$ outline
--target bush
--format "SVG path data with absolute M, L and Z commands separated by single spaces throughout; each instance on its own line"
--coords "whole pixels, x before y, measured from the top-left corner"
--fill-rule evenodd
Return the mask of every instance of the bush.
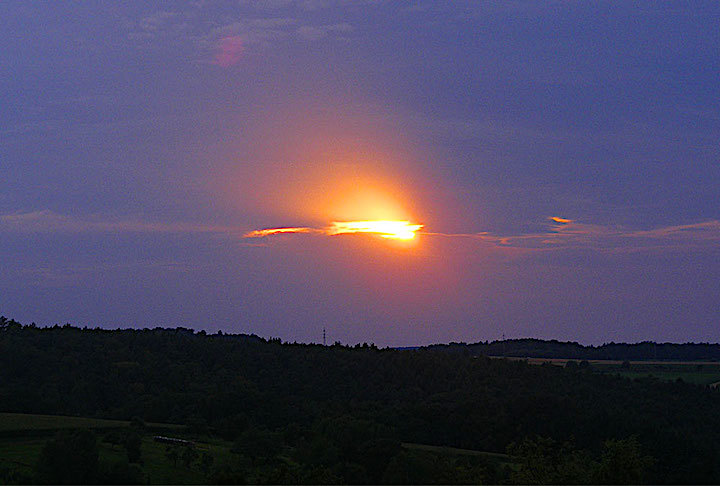
M 126 435 L 124 439 L 124 446 L 126 450 L 127 454 L 127 458 L 129 462 L 133 463 L 137 463 L 141 462 L 141 438 L 136 432 L 131 430 Z
M 126 461 L 114 461 L 109 463 L 101 463 L 100 468 L 98 483 L 105 484 L 147 484 L 147 479 L 138 464 L 131 464 Z
M 38 482 L 54 484 L 92 484 L 97 482 L 98 468 L 98 448 L 95 435 L 91 430 L 80 429 L 71 431 L 62 431 L 53 439 L 49 440 L 42 449 L 37 466 Z

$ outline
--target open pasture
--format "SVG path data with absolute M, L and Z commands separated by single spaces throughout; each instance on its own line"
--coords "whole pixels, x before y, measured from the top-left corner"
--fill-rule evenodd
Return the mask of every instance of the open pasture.
M 689 383 L 717 387 L 720 380 L 720 362 L 714 361 L 679 361 L 643 360 L 624 361 L 616 360 L 587 360 L 593 372 L 617 374 L 630 378 L 644 378 L 653 377 L 661 380 L 672 381 L 679 379 Z M 540 365 L 548 363 L 558 366 L 567 366 L 568 362 L 574 362 L 579 365 L 582 360 L 561 358 L 543 358 L 529 357 L 525 358 L 513 357 L 507 357 L 508 360 L 522 360 L 534 365 Z
M 121 428 L 130 426 L 130 421 L 102 419 L 96 418 L 70 416 L 12 413 L 0 413 L 0 434 L 5 433 L 12 433 L 26 431 L 56 431 L 64 429 L 74 429 L 85 428 L 98 430 L 100 429 Z M 184 427 L 180 425 L 155 423 L 147 423 L 147 427 L 154 429 L 178 429 Z

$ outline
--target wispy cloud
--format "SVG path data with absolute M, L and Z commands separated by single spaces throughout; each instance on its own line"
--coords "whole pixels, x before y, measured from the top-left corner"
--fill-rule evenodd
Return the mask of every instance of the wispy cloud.
M 302 11 L 313 12 L 331 8 L 335 9 L 352 7 L 357 8 L 363 8 L 374 5 L 380 5 L 387 0 L 238 0 L 238 4 L 244 7 L 257 11 L 268 11 L 287 10 L 289 9 Z
M 557 217 L 550 217 L 554 223 L 546 231 L 542 232 L 508 236 L 494 235 L 487 233 L 472 234 L 464 236 L 477 238 L 500 247 L 524 248 L 529 250 L 552 251 L 567 249 L 592 249 L 605 252 L 626 252 L 677 249 L 716 249 L 720 243 L 720 221 L 715 220 L 681 225 L 662 227 L 650 230 L 642 230 L 584 223 Z
M 623 252 L 677 250 L 720 250 L 720 221 L 716 220 L 646 229 L 635 229 L 585 223 L 557 216 L 548 217 L 550 223 L 545 230 L 532 233 L 509 235 L 494 234 L 489 232 L 453 233 L 422 231 L 424 225 L 417 225 L 404 221 L 363 221 L 347 223 L 333 223 L 327 227 L 315 228 L 304 226 L 271 228 L 247 232 L 236 226 L 176 222 L 170 223 L 129 220 L 111 220 L 99 218 L 80 218 L 59 214 L 49 210 L 0 214 L 0 231 L 11 233 L 73 233 L 96 232 L 119 233 L 163 233 L 224 234 L 232 237 L 253 239 L 298 234 L 321 236 L 332 236 L 340 234 L 368 233 L 386 237 L 412 238 L 412 236 L 473 239 L 491 248 L 511 250 L 524 254 L 535 252 L 587 249 L 603 252 Z
M 236 65 L 246 51 L 269 47 L 283 40 L 313 42 L 335 37 L 344 39 L 355 30 L 348 22 L 324 21 L 321 11 L 326 7 L 322 2 L 298 2 L 277 0 L 264 2 L 240 3 L 236 13 L 230 15 L 209 5 L 198 2 L 176 11 L 162 10 L 128 22 L 128 39 L 144 48 L 174 49 L 193 60 L 226 68 Z
M 196 9 L 181 11 L 159 11 L 145 16 L 135 21 L 128 22 L 129 29 L 128 38 L 134 41 L 140 42 L 147 41 L 156 41 L 160 39 L 176 38 L 181 34 L 192 30 L 191 23 L 196 17 Z
M 321 231 L 313 228 L 305 227 L 287 227 L 283 228 L 271 228 L 258 230 L 254 230 L 246 233 L 242 236 L 245 238 L 260 238 L 277 235 L 283 234 L 287 234 L 308 233 L 320 232 Z
M 329 226 L 322 228 L 298 227 L 271 228 L 252 231 L 245 234 L 243 238 L 261 238 L 283 234 L 295 234 L 299 233 L 331 236 L 363 233 L 376 235 L 383 238 L 404 239 L 413 239 L 417 231 L 424 227 L 420 224 L 413 224 L 408 221 L 377 220 L 375 221 L 360 221 L 334 222 Z
M 227 226 L 189 223 L 165 223 L 124 220 L 116 220 L 112 221 L 95 218 L 82 219 L 56 213 L 49 210 L 38 210 L 40 211 L 18 212 L 0 214 L 0 229 L 5 232 L 28 233 L 61 232 L 73 233 L 90 232 L 142 232 L 165 233 L 241 233 L 239 229 Z
M 428 237 L 458 238 L 475 240 L 491 248 L 510 250 L 523 254 L 539 252 L 580 249 L 587 249 L 605 252 L 626 252 L 677 249 L 720 249 L 720 221 L 714 220 L 696 223 L 663 227 L 650 230 L 622 228 L 578 222 L 572 219 L 556 216 L 552 216 L 547 218 L 551 222 L 544 231 L 514 235 L 500 235 L 487 232 L 463 233 L 451 233 L 428 231 L 421 231 L 423 225 L 411 225 L 413 233 Z M 298 233 L 324 236 L 354 232 L 379 232 L 377 231 L 337 231 L 338 222 L 326 228 L 292 227 L 257 230 L 244 234 L 244 238 L 263 238 L 278 235 L 289 235 Z
M 302 25 L 297 30 L 298 35 L 305 40 L 314 41 L 319 40 L 334 34 L 346 34 L 352 32 L 354 29 L 349 23 L 342 23 L 323 25 Z

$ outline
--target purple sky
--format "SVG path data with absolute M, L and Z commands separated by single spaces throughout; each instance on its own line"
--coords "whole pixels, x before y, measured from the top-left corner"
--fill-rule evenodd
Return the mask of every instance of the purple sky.
M 643 340 L 720 342 L 720 2 L 661 2 L 513 1 L 426 2 L 325 0 L 201 1 L 193 2 L 0 2 L 0 313 L 26 323 L 124 327 L 180 326 L 280 337 L 285 340 L 319 341 L 325 325 L 330 341 L 405 345 L 532 336 L 594 343 Z M 410 249 L 368 235 L 283 235 L 255 241 L 242 237 L 249 230 L 280 226 L 320 226 L 351 212 L 356 220 L 375 205 L 424 225 L 427 232 L 461 236 L 421 235 Z

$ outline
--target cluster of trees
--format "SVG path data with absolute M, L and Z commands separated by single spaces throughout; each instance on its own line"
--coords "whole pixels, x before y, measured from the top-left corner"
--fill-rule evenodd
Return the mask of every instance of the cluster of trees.
M 552 439 L 539 437 L 534 439 L 527 438 L 518 445 L 512 444 L 509 449 L 519 463 L 510 473 L 510 482 L 517 484 L 643 484 L 649 480 L 656 459 L 643 453 L 641 446 L 635 437 L 624 439 L 612 439 L 605 441 L 601 452 L 597 457 L 586 451 L 577 449 L 570 443 L 557 443 Z
M 124 448 L 127 455 L 127 460 L 131 463 L 137 463 L 141 462 L 141 439 L 139 431 L 135 428 L 131 428 L 127 429 L 114 429 L 106 433 L 102 440 L 114 447 L 119 446 Z
M 685 361 L 720 361 L 720 344 L 706 343 L 665 343 L 645 342 L 629 344 L 625 343 L 608 343 L 598 346 L 587 346 L 574 342 L 563 342 L 555 340 L 544 340 L 528 338 L 466 344 L 467 343 L 456 343 L 429 346 L 429 349 L 469 353 L 474 355 L 491 356 L 523 357 L 544 358 L 558 358 L 582 360 L 662 360 Z
M 490 359 L 467 352 L 449 353 L 431 349 L 406 350 L 291 344 L 244 335 L 208 334 L 187 329 L 103 330 L 70 327 L 37 328 L 14 323 L 0 329 L 0 399 L 5 411 L 89 416 L 184 424 L 197 433 L 216 435 L 234 442 L 235 462 L 206 465 L 211 482 L 398 482 L 606 482 L 705 483 L 720 483 L 720 391 L 689 384 L 594 374 L 580 367 L 568 369 L 550 365 L 532 366 L 520 361 Z M 415 443 L 511 454 L 513 467 L 474 456 L 444 456 L 404 447 L 400 443 Z
M 412 484 L 425 483 L 448 484 L 477 484 L 487 481 L 490 476 L 485 466 L 489 463 L 481 458 L 453 456 L 446 456 L 403 448 L 392 428 L 371 420 L 344 415 L 317 421 L 312 427 L 292 426 L 274 431 L 252 428 L 245 430 L 235 441 L 232 451 L 238 455 L 237 461 L 216 470 L 210 479 L 216 483 L 230 483 L 245 482 L 265 484 Z
M 134 431 L 125 432 L 125 444 L 128 454 L 128 460 L 103 462 L 99 459 L 99 450 L 95 433 L 90 430 L 81 429 L 60 431 L 53 439 L 48 440 L 42 450 L 35 469 L 35 475 L 24 478 L 20 483 L 63 484 L 145 484 L 146 479 L 139 464 L 140 460 L 140 447 L 138 434 Z

